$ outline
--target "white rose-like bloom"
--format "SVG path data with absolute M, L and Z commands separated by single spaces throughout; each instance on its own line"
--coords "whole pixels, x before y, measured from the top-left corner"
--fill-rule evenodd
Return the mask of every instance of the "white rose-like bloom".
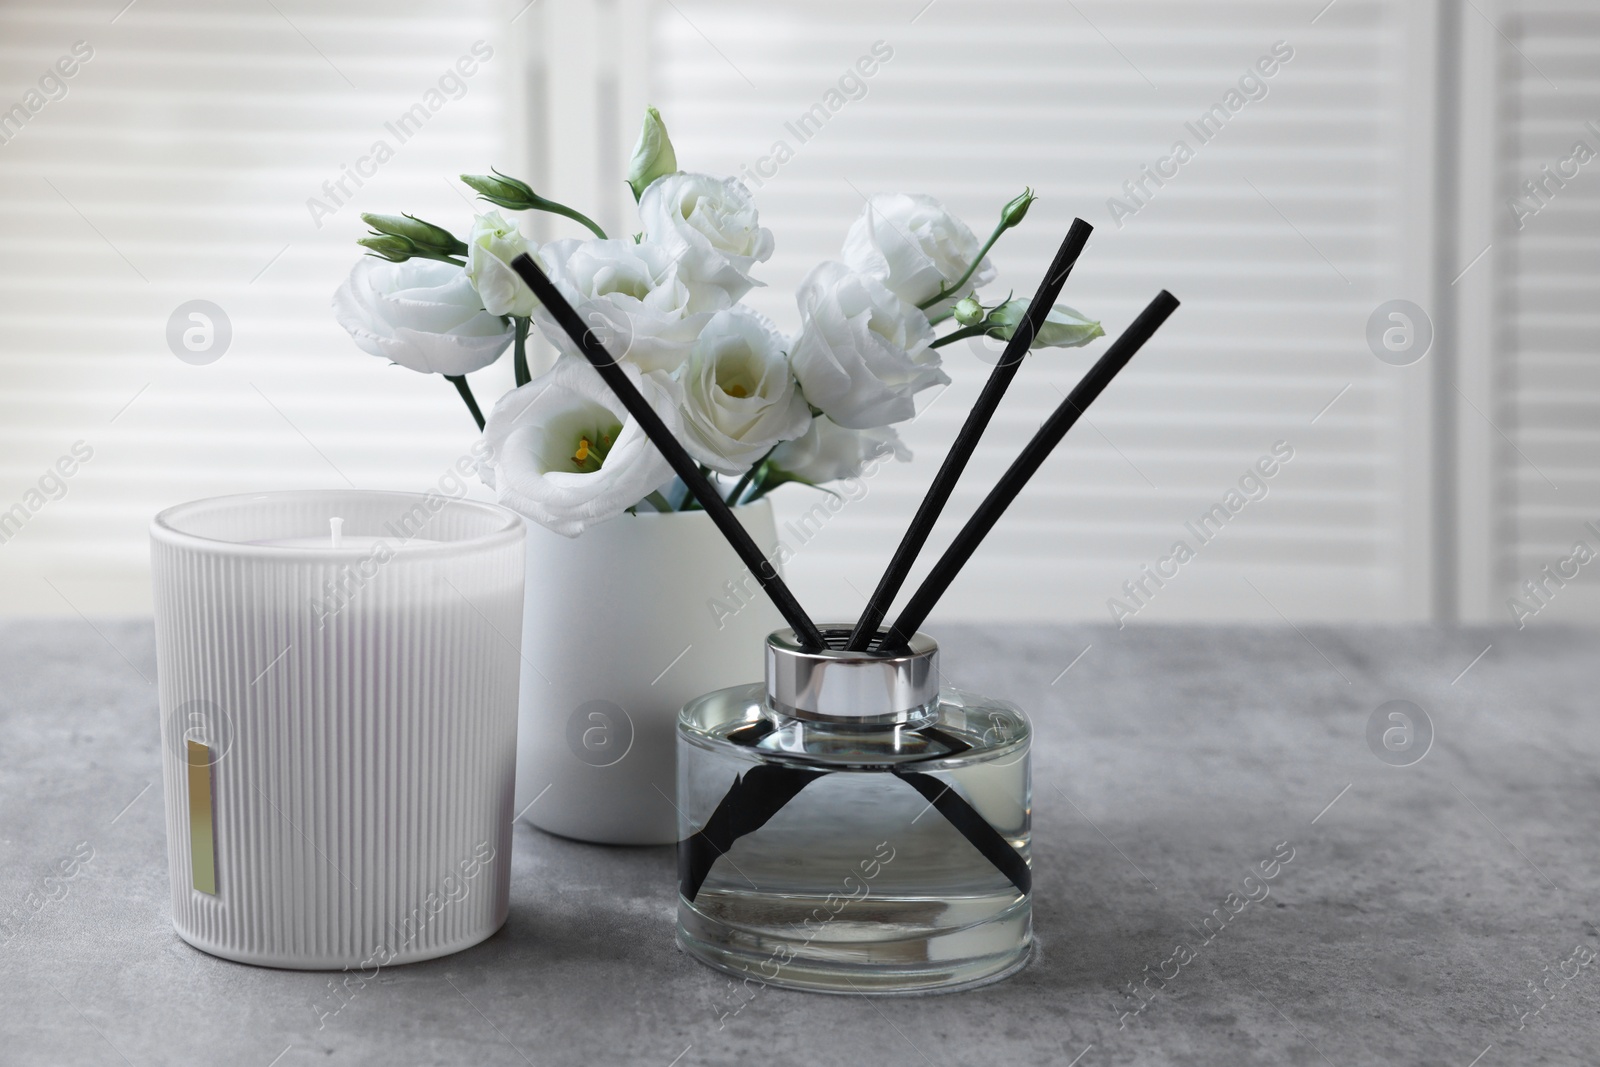
M 368 256 L 358 260 L 345 282 L 336 291 L 332 301 L 335 318 L 362 350 L 418 372 L 460 376 L 492 364 L 513 340 L 512 327 L 499 317 L 484 310 L 481 300 L 462 268 L 435 260 L 411 259 L 400 264 Z
M 913 305 L 922 305 L 962 276 L 983 247 L 969 228 L 933 197 L 919 194 L 875 194 L 847 233 L 841 258 L 853 269 L 880 279 L 891 291 Z M 997 272 L 986 256 L 967 283 L 948 294 L 951 304 L 994 280 Z
M 482 298 L 484 308 L 492 314 L 525 317 L 531 315 L 538 302 L 532 291 L 508 264 L 518 254 L 534 251 L 535 245 L 497 211 L 491 211 L 476 217 L 468 243 L 466 274 Z
M 726 293 L 718 287 L 685 280 L 667 250 L 649 241 L 568 239 L 549 243 L 537 255 L 546 272 L 580 317 L 616 359 L 633 362 L 645 371 L 677 371 L 713 312 L 728 305 Z M 581 351 L 543 306 L 535 309 L 534 319 L 544 336 L 565 354 L 581 355 Z
M 685 278 L 717 285 L 728 294 L 729 302 L 738 302 L 753 286 L 764 285 L 749 276 L 755 263 L 767 261 L 774 249 L 772 231 L 760 226 L 750 190 L 738 179 L 679 172 L 656 179 L 640 197 L 639 212 L 647 239 L 663 246 L 678 262 Z
M 695 345 L 681 379 L 683 387 L 684 445 L 695 459 L 724 474 L 741 474 L 778 443 L 803 435 L 811 419 L 810 410 L 795 381 L 785 350 L 785 339 L 765 316 L 741 304 L 712 316 Z
M 840 262 L 821 263 L 805 277 L 796 296 L 803 324 L 791 354 L 792 367 L 807 400 L 844 428 L 867 429 L 909 419 L 915 415 L 914 394 L 926 388 L 951 381 L 941 369 L 938 352 L 929 347 L 933 333 L 925 314 L 884 287 L 877 279 L 851 270 Z
M 785 442 L 772 453 L 771 464 L 794 480 L 813 485 L 858 477 L 868 461 L 889 456 L 900 462 L 910 461 L 911 453 L 891 427 L 883 427 L 867 430 L 856 430 L 840 427 L 825 415 L 816 417 L 805 434 L 797 439 Z
M 496 492 L 499 503 L 554 531 L 570 537 L 579 535 L 586 527 L 620 515 L 673 477 L 670 465 L 588 362 L 577 356 L 561 356 L 549 372 L 503 396 L 488 417 L 483 438 L 490 452 L 479 468 L 480 477 Z M 681 436 L 678 385 L 662 372 L 644 373 L 625 362 L 621 367 L 675 436 Z

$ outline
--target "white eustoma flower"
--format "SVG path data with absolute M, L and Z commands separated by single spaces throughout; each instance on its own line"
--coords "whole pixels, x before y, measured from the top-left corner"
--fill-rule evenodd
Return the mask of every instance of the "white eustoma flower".
M 891 456 L 899 462 L 910 461 L 911 453 L 891 427 L 883 427 L 867 430 L 857 430 L 841 427 L 825 416 L 816 416 L 804 436 L 781 444 L 773 453 L 770 461 L 775 468 L 792 479 L 814 485 L 860 476 L 867 462 Z
M 546 244 L 537 256 L 552 280 L 588 327 L 617 359 L 631 361 L 646 371 L 677 371 L 712 313 L 728 305 L 726 293 L 718 287 L 685 280 L 666 248 L 648 241 L 567 239 Z M 534 319 L 544 336 L 564 353 L 580 355 L 580 350 L 544 308 L 535 309 Z
M 459 376 L 485 367 L 494 362 L 512 341 L 513 329 L 503 319 L 484 310 L 481 299 L 461 267 L 433 260 L 413 259 L 396 263 L 372 257 L 361 257 L 332 299 L 335 318 L 362 350 L 419 372 Z
M 803 324 L 791 354 L 791 364 L 807 400 L 844 428 L 866 429 L 909 419 L 915 415 L 914 395 L 923 389 L 951 381 L 940 368 L 938 352 L 929 347 L 933 334 L 926 315 L 890 291 L 879 280 L 832 261 L 820 264 L 805 277 L 796 296 Z
M 712 316 L 695 345 L 681 378 L 683 387 L 684 445 L 695 459 L 724 474 L 740 474 L 753 465 L 777 443 L 803 435 L 811 419 L 809 407 L 798 388 L 785 353 L 785 340 L 768 318 L 741 304 Z
M 921 306 L 961 278 L 978 255 L 982 245 L 966 224 L 949 212 L 936 198 L 920 194 L 875 194 L 846 235 L 842 257 L 847 266 L 881 280 L 887 288 L 911 304 Z M 942 307 L 993 281 L 997 272 L 986 256 L 970 279 L 934 306 Z
M 497 211 L 491 211 L 476 217 L 468 243 L 466 274 L 483 299 L 483 307 L 492 314 L 525 317 L 531 315 L 538 302 L 533 293 L 508 264 L 518 254 L 534 251 L 535 245 Z
M 487 419 L 483 440 L 490 450 L 478 470 L 485 483 L 496 491 L 499 503 L 556 532 L 575 537 L 587 527 L 622 514 L 673 477 L 670 465 L 589 363 L 579 356 L 561 356 L 549 372 L 503 396 Z M 678 386 L 663 372 L 643 373 L 625 362 L 622 368 L 675 437 L 682 435 Z
M 754 264 L 768 260 L 774 250 L 772 231 L 760 226 L 751 193 L 739 179 L 680 172 L 658 178 L 643 192 L 638 206 L 647 240 L 662 245 L 679 262 L 684 278 L 717 285 L 728 294 L 729 302 L 736 302 L 753 287 L 762 284 L 749 276 Z

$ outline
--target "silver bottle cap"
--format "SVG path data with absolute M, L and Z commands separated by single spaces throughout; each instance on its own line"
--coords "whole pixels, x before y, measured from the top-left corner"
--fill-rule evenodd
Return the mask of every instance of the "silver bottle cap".
M 926 716 L 938 700 L 937 643 L 923 633 L 914 634 L 903 651 L 891 653 L 845 651 L 835 646 L 819 651 L 802 648 L 792 629 L 784 628 L 769 634 L 766 645 L 766 690 L 768 706 L 775 711 L 795 718 L 862 725 L 884 725 L 909 722 Z M 820 625 L 819 629 L 830 646 L 843 645 L 852 627 L 847 624 Z

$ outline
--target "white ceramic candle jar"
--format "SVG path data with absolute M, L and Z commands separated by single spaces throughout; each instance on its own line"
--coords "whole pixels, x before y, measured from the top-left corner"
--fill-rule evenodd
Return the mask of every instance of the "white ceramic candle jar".
M 515 514 L 493 505 L 405 493 L 312 490 L 226 497 L 183 504 L 158 514 L 151 528 L 164 775 L 174 925 L 180 937 L 208 953 L 247 963 L 305 969 L 368 967 L 432 958 L 468 947 L 497 931 L 507 917 L 523 584 L 523 524 Z

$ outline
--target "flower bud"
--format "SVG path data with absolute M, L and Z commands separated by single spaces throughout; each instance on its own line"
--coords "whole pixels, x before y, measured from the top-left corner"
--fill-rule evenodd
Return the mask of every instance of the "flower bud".
M 630 162 L 627 179 L 637 201 L 648 186 L 656 179 L 678 171 L 675 151 L 659 112 L 655 107 L 648 107 Z
M 460 175 L 460 179 L 484 199 L 497 206 L 514 211 L 531 210 L 543 207 L 547 201 L 537 195 L 527 183 L 495 172 L 491 175 Z
M 466 252 L 467 246 L 446 229 L 408 215 L 397 216 L 363 213 L 361 217 L 377 234 L 401 238 L 412 246 L 411 251 L 415 254 L 458 255 Z
M 992 335 L 1008 340 L 1024 317 L 1029 301 L 1025 299 L 1011 299 L 989 310 L 985 324 L 990 327 L 988 332 Z
M 495 172 L 491 175 L 460 175 L 461 180 L 475 190 L 481 198 L 499 207 L 513 211 L 540 210 L 561 215 L 579 222 L 602 240 L 607 239 L 604 231 L 592 220 L 573 209 L 540 196 L 525 182 Z
M 370 250 L 373 254 L 397 263 L 404 262 L 412 257 L 416 250 L 414 245 L 407 238 L 384 234 L 359 238 L 356 243 Z
M 1057 304 L 1048 313 L 1030 347 L 1080 347 L 1105 333 L 1099 321 L 1090 320 L 1068 305 Z M 988 317 L 989 334 L 1009 341 L 1026 314 L 1030 301 L 1024 298 L 1009 301 L 991 311 Z
M 953 317 L 957 323 L 964 327 L 976 326 L 984 321 L 986 312 L 980 302 L 974 298 L 969 296 L 958 302 L 952 310 Z
M 1001 215 L 1001 224 L 1002 228 L 1008 229 L 1016 226 L 1022 222 L 1030 206 L 1037 198 L 1031 188 L 1025 188 L 1024 192 L 1009 202 L 1003 207 Z

